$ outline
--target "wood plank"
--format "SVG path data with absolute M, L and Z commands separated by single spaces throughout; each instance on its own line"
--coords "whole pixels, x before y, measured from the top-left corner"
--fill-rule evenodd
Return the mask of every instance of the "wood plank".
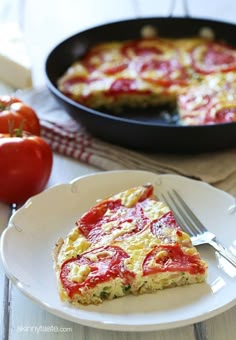
M 236 316 L 236 307 L 234 307 L 229 310 L 213 318 L 209 319 L 206 323 L 206 325 L 208 333 L 209 340 L 213 339 L 216 340 L 232 340 L 235 338 L 236 330 L 236 322 L 235 324 Z
M 8 289 L 8 281 L 5 276 L 5 273 L 3 268 L 2 261 L 0 261 L 0 339 L 4 339 L 4 334 L 7 332 L 6 327 L 8 327 L 8 295 L 7 297 Z M 0 235 L 7 225 L 11 210 L 10 207 L 4 204 L 0 203 Z

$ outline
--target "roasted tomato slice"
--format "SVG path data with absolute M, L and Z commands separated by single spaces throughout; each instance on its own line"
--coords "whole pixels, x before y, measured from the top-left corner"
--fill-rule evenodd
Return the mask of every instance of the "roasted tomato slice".
M 99 79 L 101 78 L 95 78 L 83 76 L 71 76 L 73 77 L 68 77 L 68 79 L 66 79 L 63 83 L 63 87 L 64 85 L 65 89 L 69 89 L 71 86 L 79 84 L 89 84 L 95 81 L 101 80 Z
M 216 112 L 214 116 L 207 115 L 205 121 L 206 124 L 225 123 L 227 123 L 236 122 L 236 107 L 229 107 L 225 108 L 222 108 L 217 111 Z
M 151 222 L 150 229 L 153 234 L 157 236 L 158 236 L 161 229 L 167 227 L 173 228 L 176 229 L 180 229 L 180 228 L 177 222 L 174 217 L 173 213 L 170 210 L 169 212 L 165 214 L 158 219 Z
M 98 204 L 80 218 L 76 223 L 80 232 L 89 240 L 94 243 L 98 241 L 107 234 L 110 235 L 110 230 L 117 230 L 120 237 L 128 236 L 143 230 L 149 221 L 149 219 L 144 213 L 146 203 L 148 198 L 150 198 L 153 194 L 153 185 L 147 185 L 139 194 L 134 196 L 135 198 L 132 206 L 127 206 L 123 205 L 121 199 L 108 199 Z
M 135 57 L 141 57 L 161 55 L 168 49 L 168 50 L 174 46 L 170 43 L 172 42 L 165 41 L 161 39 L 141 39 L 139 40 L 131 41 L 124 44 L 122 48 L 121 47 L 121 52 L 125 58 L 126 57 L 133 59 Z
M 205 74 L 209 74 L 217 72 L 227 72 L 231 71 L 236 70 L 236 51 L 233 49 L 223 44 L 210 42 L 207 44 L 203 44 L 199 45 L 193 49 L 192 54 L 192 64 L 195 70 L 200 73 Z
M 143 80 L 156 84 L 161 86 L 168 87 L 175 84 L 181 86 L 187 85 L 189 77 L 187 70 L 184 66 L 182 66 L 177 58 L 169 59 L 165 60 L 153 58 L 138 60 L 137 63 L 137 68 Z
M 221 123 L 229 122 L 233 122 L 236 121 L 236 107 L 231 107 L 233 108 L 224 108 L 218 111 L 217 111 L 215 116 L 216 118 L 216 122 Z
M 209 105 L 210 107 L 212 100 L 213 96 L 213 92 L 212 94 L 196 93 L 196 91 L 192 91 L 191 93 L 189 92 L 186 94 L 180 95 L 178 99 L 178 104 L 181 109 L 189 111 L 195 111 L 203 109 L 206 109 Z
M 107 65 L 105 64 L 101 69 L 102 72 L 107 75 L 113 75 L 119 73 L 123 71 L 128 67 L 128 63 L 126 62 L 120 62 L 118 63 L 112 63 Z
M 81 294 L 81 289 L 85 288 L 88 289 L 94 288 L 97 284 L 110 281 L 112 279 L 119 277 L 123 280 L 124 284 L 129 284 L 132 279 L 135 275 L 131 272 L 125 267 L 124 260 L 129 257 L 125 251 L 119 247 L 115 246 L 107 246 L 105 247 L 100 247 L 84 253 L 76 258 L 70 259 L 64 262 L 61 268 L 60 277 L 63 286 L 66 291 L 71 298 L 76 294 Z M 70 275 L 73 265 L 81 266 L 85 269 L 83 278 L 81 278 L 81 282 L 76 281 L 71 278 L 70 280 Z
M 130 93 L 136 93 L 137 91 L 137 85 L 135 80 L 133 79 L 129 79 L 121 78 L 116 80 L 112 83 L 112 84 L 109 90 L 109 94 L 113 94 Z
M 167 272 L 183 271 L 188 272 L 192 274 L 204 273 L 205 271 L 201 264 L 199 255 L 197 254 L 189 255 L 183 252 L 180 245 L 178 243 L 170 245 L 161 245 L 157 246 L 150 251 L 146 256 L 143 262 L 143 275 L 147 275 L 154 274 L 161 272 Z
M 92 209 L 87 213 L 81 217 L 77 224 L 80 231 L 88 240 L 94 243 L 99 241 L 105 236 L 110 234 L 112 229 L 114 236 L 117 231 L 117 239 L 124 238 L 132 235 L 144 229 L 151 219 L 145 216 L 142 206 L 145 202 L 145 201 L 137 203 L 134 207 L 126 207 L 122 205 L 120 200 L 114 201 L 107 201 L 103 202 Z
M 102 45 L 104 44 L 99 45 L 96 47 L 91 49 L 84 57 L 83 62 L 84 66 L 88 69 L 89 72 L 95 71 L 100 68 L 104 65 L 111 63 L 121 63 L 125 60 L 122 57 L 120 49 L 120 44 L 118 43 L 112 43 L 106 46 Z
M 114 95 L 112 96 L 123 94 L 134 94 L 138 93 L 139 95 L 143 94 L 147 94 L 151 93 L 151 90 L 145 89 L 139 89 L 137 83 L 136 79 L 132 79 L 121 78 L 114 80 L 114 81 L 111 85 L 109 90 L 105 93 L 108 95 Z

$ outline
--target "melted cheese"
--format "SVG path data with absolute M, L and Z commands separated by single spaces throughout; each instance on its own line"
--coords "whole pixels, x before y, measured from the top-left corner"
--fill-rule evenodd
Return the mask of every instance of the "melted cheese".
M 58 264 L 62 264 L 67 259 L 75 257 L 80 254 L 87 250 L 90 246 L 91 245 L 89 241 L 82 235 L 79 232 L 78 228 L 76 227 L 75 227 L 65 240 L 63 245 L 58 256 Z
M 74 282 L 80 283 L 84 281 L 86 279 L 90 272 L 90 267 L 87 265 L 85 264 L 84 266 L 83 264 L 79 266 L 75 263 L 71 263 L 71 268 L 70 272 L 68 276 L 68 279 Z

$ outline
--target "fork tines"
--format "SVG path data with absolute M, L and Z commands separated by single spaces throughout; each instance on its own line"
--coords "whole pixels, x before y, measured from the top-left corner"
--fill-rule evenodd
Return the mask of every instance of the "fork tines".
M 161 195 L 163 199 L 172 211 L 175 217 L 177 222 L 185 232 L 186 232 L 191 236 L 197 236 L 197 235 L 202 233 L 202 232 L 206 231 L 206 229 L 201 222 L 193 212 L 184 200 L 178 193 L 174 188 L 171 193 L 169 189 L 165 194 L 161 193 Z

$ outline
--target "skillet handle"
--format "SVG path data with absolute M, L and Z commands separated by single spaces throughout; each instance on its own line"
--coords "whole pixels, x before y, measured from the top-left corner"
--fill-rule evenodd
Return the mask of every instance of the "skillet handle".
M 187 17 L 186 18 L 191 16 L 189 11 L 189 7 L 188 0 L 182 0 L 180 1 L 181 3 L 180 7 L 182 7 L 183 17 Z M 174 13 L 176 6 L 177 1 L 175 0 L 171 0 L 170 3 L 170 7 L 168 17 L 174 17 Z

